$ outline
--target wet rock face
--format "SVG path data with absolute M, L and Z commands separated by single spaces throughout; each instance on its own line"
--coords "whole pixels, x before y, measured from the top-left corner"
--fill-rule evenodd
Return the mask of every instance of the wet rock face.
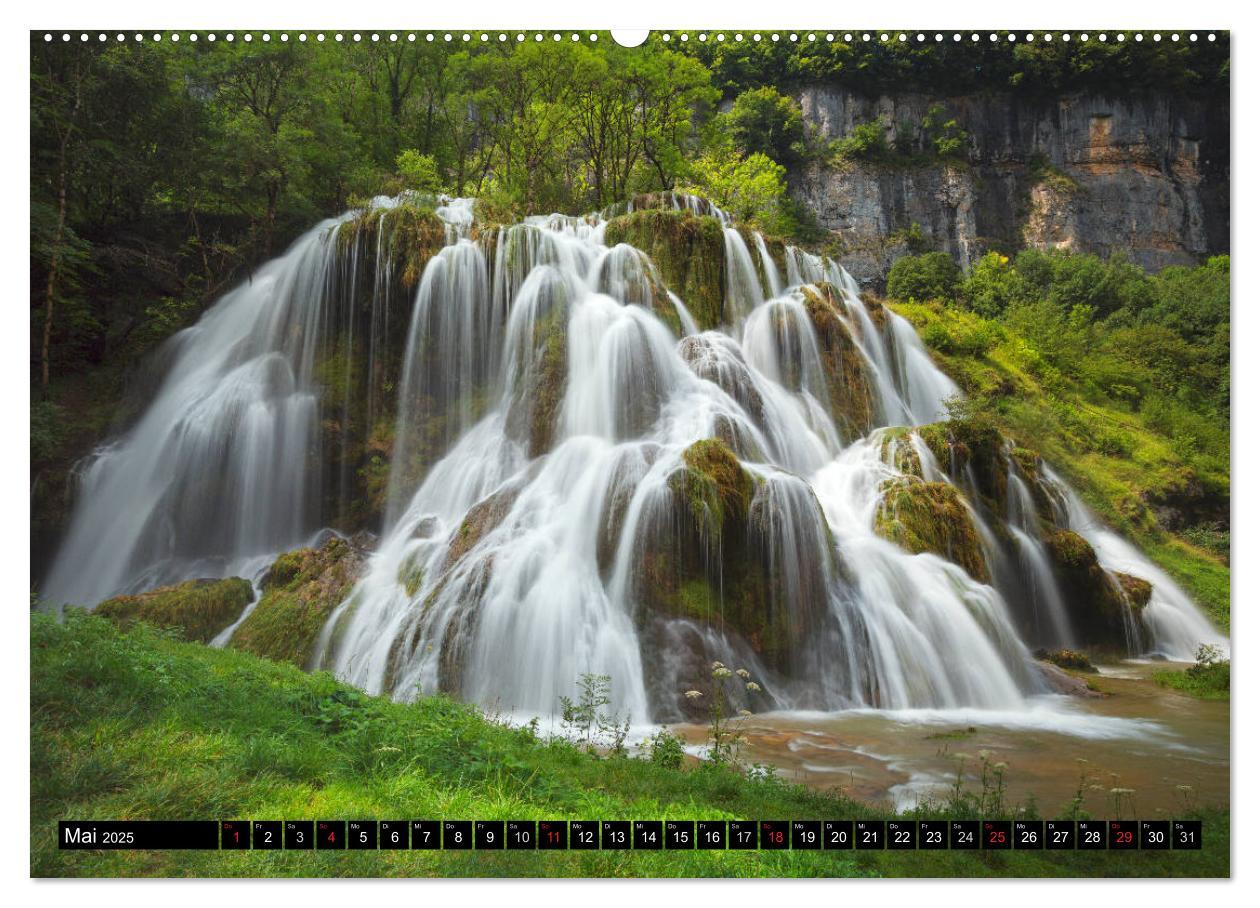
M 1141 651 L 1149 642 L 1142 638 L 1141 611 L 1149 603 L 1152 593 L 1151 584 L 1146 580 L 1124 573 L 1111 574 L 1100 565 L 1095 551 L 1088 541 L 1072 530 L 1058 529 L 1046 533 L 1045 543 L 1064 591 L 1074 630 L 1084 645 L 1112 651 L 1125 652 L 1136 648 Z
M 964 161 L 891 164 L 853 163 L 840 170 L 813 165 L 790 175 L 792 194 L 817 214 L 820 225 L 832 231 L 845 266 L 861 283 L 881 283 L 894 259 L 911 251 L 906 232 L 917 224 L 927 247 L 947 251 L 964 267 L 992 247 L 1009 252 L 1028 246 L 1106 254 L 1121 249 L 1145 269 L 1192 263 L 1229 248 L 1229 99 L 1200 100 L 1156 95 L 1112 99 L 1086 94 L 1039 100 L 993 95 L 941 99 L 915 94 L 869 97 L 835 86 L 805 88 L 800 95 L 804 116 L 829 140 L 849 135 L 855 126 L 881 118 L 887 124 L 890 144 L 898 124 L 907 123 L 918 129 L 932 106 L 940 104 L 969 136 Z

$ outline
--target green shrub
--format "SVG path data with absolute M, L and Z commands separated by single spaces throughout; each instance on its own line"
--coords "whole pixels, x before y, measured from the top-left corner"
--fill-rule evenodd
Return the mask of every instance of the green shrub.
M 668 769 L 680 769 L 683 764 L 685 753 L 682 739 L 667 728 L 663 727 L 643 743 L 642 748 L 646 753 L 648 761 L 654 765 Z
M 396 166 L 406 188 L 423 193 L 436 193 L 441 191 L 442 180 L 437 163 L 433 156 L 421 153 L 415 149 L 406 149 L 396 157 Z
M 855 125 L 849 135 L 832 143 L 832 151 L 836 156 L 846 160 L 875 162 L 886 161 L 893 155 L 887 139 L 887 125 L 881 120 L 877 119 L 864 123 Z
M 1007 256 L 992 251 L 987 253 L 973 265 L 961 287 L 962 298 L 970 309 L 988 318 L 998 317 L 1015 301 L 1022 297 L 1023 283 Z
M 942 159 L 965 157 L 969 135 L 958 124 L 956 119 L 947 119 L 944 107 L 940 105 L 932 105 L 922 123 L 924 138 L 932 153 Z
M 961 270 L 949 255 L 943 252 L 930 252 L 915 256 L 905 256 L 895 262 L 890 270 L 887 281 L 887 293 L 894 298 L 908 300 L 950 299 L 957 293 L 962 275 Z
M 785 214 L 783 204 L 786 194 L 785 169 L 765 154 L 757 153 L 744 156 L 731 149 L 710 152 L 697 160 L 691 166 L 691 184 L 683 190 L 707 197 L 736 218 L 774 233 L 792 233 L 790 229 L 784 229 L 783 219 Z

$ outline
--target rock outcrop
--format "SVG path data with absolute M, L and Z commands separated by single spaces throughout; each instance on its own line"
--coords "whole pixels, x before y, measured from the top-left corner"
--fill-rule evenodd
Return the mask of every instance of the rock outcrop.
M 912 477 L 886 481 L 884 494 L 875 518 L 875 531 L 881 536 L 914 553 L 930 552 L 959 565 L 977 580 L 988 584 L 990 577 L 982 546 L 970 511 L 956 486 L 941 482 L 926 482 Z
M 1027 246 L 1106 254 L 1118 250 L 1146 269 L 1194 262 L 1229 249 L 1229 98 L 1198 100 L 1156 94 L 1115 98 L 1079 94 L 1052 99 L 1017 98 L 999 94 L 938 98 L 917 94 L 870 97 L 836 86 L 805 87 L 799 96 L 806 120 L 827 140 L 849 136 L 856 126 L 882 120 L 891 146 L 899 128 L 918 131 L 936 104 L 968 135 L 964 154 L 957 159 L 809 165 L 789 175 L 792 192 L 832 234 L 833 249 L 853 276 L 865 284 L 881 284 L 895 257 L 929 248 L 947 250 L 964 268 L 990 248 L 1011 252 Z
M 1150 601 L 1152 590 L 1150 582 L 1128 574 L 1107 572 L 1100 564 L 1096 552 L 1087 540 L 1071 530 L 1057 529 L 1046 534 L 1045 541 L 1063 589 L 1073 628 L 1081 642 L 1088 646 L 1119 652 L 1142 651 L 1149 642 L 1142 637 L 1145 631 L 1139 619 L 1142 610 Z

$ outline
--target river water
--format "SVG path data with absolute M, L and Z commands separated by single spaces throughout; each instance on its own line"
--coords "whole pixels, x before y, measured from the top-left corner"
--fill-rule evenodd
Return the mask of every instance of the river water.
M 1034 797 L 1041 816 L 1056 816 L 1084 788 L 1083 810 L 1100 817 L 1115 816 L 1115 788 L 1132 790 L 1121 795 L 1121 813 L 1149 819 L 1176 815 L 1188 807 L 1230 803 L 1229 701 L 1200 701 L 1150 682 L 1151 671 L 1185 668 L 1184 664 L 1134 661 L 1102 667 L 1091 683 L 1108 695 L 1099 698 L 1035 697 L 1019 710 L 860 710 L 828 714 L 793 712 L 759 714 L 743 720 L 744 762 L 773 765 L 783 779 L 901 810 L 948 797 L 962 770 L 963 789 L 979 793 L 983 753 L 992 764 L 1005 763 L 1006 803 L 1021 804 Z M 702 753 L 707 732 L 703 726 L 675 725 L 693 754 Z

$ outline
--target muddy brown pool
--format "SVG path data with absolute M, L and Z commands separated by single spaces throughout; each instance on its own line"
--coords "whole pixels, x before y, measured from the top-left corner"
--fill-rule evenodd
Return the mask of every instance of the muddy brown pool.
M 976 710 L 765 714 L 744 719 L 744 762 L 773 765 L 788 780 L 901 810 L 924 801 L 945 799 L 956 782 L 961 764 L 965 789 L 979 792 L 982 751 L 991 763 L 1005 762 L 1006 803 L 1024 803 L 1031 795 L 1042 815 L 1053 816 L 1074 798 L 1086 775 L 1084 809 L 1096 816 L 1113 816 L 1116 788 L 1132 790 L 1122 794 L 1122 813 L 1153 817 L 1175 814 L 1189 806 L 1229 804 L 1229 702 L 1197 700 L 1150 682 L 1150 671 L 1184 667 L 1171 664 L 1126 663 L 1103 668 L 1091 681 L 1106 697 L 1085 699 L 1062 697 L 1034 698 L 1023 710 L 1004 712 Z M 706 732 L 702 725 L 675 726 L 694 753 L 703 748 Z

